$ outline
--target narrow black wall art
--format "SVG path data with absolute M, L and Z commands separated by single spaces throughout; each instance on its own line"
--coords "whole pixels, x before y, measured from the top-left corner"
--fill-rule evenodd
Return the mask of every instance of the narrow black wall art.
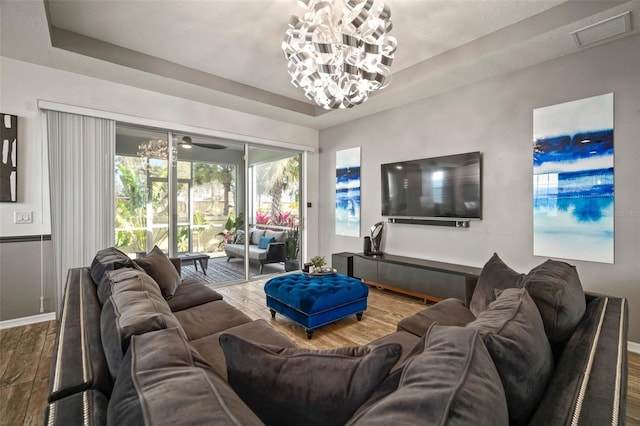
M 1 123 L 0 128 L 0 139 L 1 143 L 0 162 L 0 202 L 17 202 L 17 116 L 6 114 L 0 114 Z

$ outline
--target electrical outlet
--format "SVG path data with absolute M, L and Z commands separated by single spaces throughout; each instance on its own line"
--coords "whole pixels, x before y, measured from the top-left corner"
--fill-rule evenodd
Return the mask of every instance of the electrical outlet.
M 14 223 L 17 224 L 28 224 L 33 222 L 33 212 L 31 211 L 24 211 L 20 212 L 15 210 L 14 215 Z

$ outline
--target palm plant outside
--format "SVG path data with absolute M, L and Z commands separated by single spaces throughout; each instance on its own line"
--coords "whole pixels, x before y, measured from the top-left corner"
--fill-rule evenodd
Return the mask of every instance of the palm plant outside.
M 117 190 L 115 223 L 116 229 L 116 247 L 128 252 L 144 252 L 147 248 L 147 217 L 153 218 L 154 225 L 163 224 L 167 226 L 154 226 L 152 232 L 152 244 L 165 245 L 168 237 L 168 193 L 166 160 L 150 159 L 142 157 L 116 156 L 116 184 Z M 256 178 L 258 201 L 264 195 L 268 196 L 264 212 L 268 214 L 270 224 L 292 227 L 297 225 L 300 161 L 297 155 L 289 158 L 261 165 L 256 167 Z M 205 242 L 217 234 L 203 233 L 211 221 L 211 215 L 237 219 L 231 195 L 235 190 L 236 165 L 223 164 L 179 162 L 178 167 L 183 167 L 191 178 L 194 187 L 210 185 L 209 192 L 213 194 L 222 189 L 222 210 L 210 211 L 213 207 L 213 202 L 206 208 L 209 213 L 205 215 L 202 211 L 192 208 L 192 224 L 199 225 L 192 230 L 200 246 L 200 236 L 206 234 Z M 189 246 L 189 226 L 178 226 L 178 250 L 185 251 Z M 293 201 L 285 212 L 281 211 L 283 195 L 288 194 Z M 184 192 L 188 187 L 178 186 L 178 198 L 188 199 L 189 194 Z M 219 250 L 224 246 L 219 244 L 220 236 L 217 236 L 213 247 Z M 148 179 L 156 180 L 148 185 Z

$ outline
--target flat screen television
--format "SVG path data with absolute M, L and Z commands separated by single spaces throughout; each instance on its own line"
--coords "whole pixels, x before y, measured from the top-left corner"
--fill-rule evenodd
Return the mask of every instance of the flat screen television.
M 381 180 L 382 216 L 389 216 L 427 218 L 481 219 L 482 213 L 481 168 L 481 152 L 471 152 L 460 154 L 392 163 L 381 165 Z

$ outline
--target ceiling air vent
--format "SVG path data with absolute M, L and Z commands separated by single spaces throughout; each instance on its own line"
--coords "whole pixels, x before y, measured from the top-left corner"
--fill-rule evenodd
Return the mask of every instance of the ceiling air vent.
M 581 47 L 605 40 L 627 32 L 631 31 L 631 15 L 630 11 L 628 11 L 572 32 L 571 33 L 577 45 Z

